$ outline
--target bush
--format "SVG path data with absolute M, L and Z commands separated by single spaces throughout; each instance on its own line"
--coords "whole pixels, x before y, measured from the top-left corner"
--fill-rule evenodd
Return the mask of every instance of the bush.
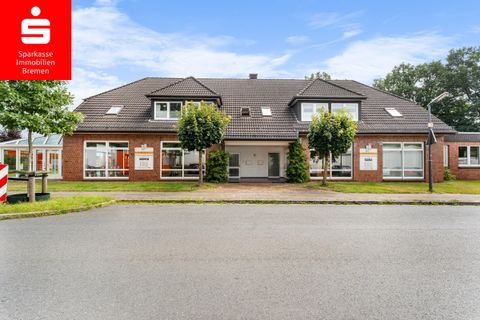
M 206 180 L 209 182 L 219 183 L 223 183 L 228 181 L 228 168 L 229 154 L 221 150 L 216 150 L 209 153 L 207 163 L 206 170 Z
M 289 149 L 287 159 L 288 162 L 287 167 L 287 178 L 288 182 L 295 183 L 302 183 L 306 181 L 308 177 L 307 172 L 306 158 L 304 150 L 301 144 L 297 141 L 289 144 Z
M 444 170 L 444 180 L 447 181 L 456 180 L 456 176 L 452 173 L 450 169 L 446 168 Z

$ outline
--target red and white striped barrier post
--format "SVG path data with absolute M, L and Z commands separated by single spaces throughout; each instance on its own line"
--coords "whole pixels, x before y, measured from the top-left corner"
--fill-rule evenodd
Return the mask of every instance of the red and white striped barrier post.
M 8 172 L 8 165 L 4 164 L 0 164 L 0 203 L 1 203 L 6 201 L 7 193 Z

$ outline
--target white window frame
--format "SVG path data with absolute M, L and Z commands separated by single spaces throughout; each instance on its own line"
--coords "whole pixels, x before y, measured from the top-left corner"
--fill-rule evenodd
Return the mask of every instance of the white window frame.
M 206 104 L 212 106 L 210 105 L 215 105 L 215 103 L 210 101 L 203 101 L 205 100 L 197 101 L 188 100 L 184 102 L 186 103 L 184 104 L 191 103 L 196 106 L 199 107 L 202 101 L 203 102 Z M 172 102 L 174 102 L 173 100 Z
M 459 148 L 462 147 L 466 147 L 467 149 L 467 164 L 462 164 L 458 163 L 458 167 L 469 168 L 475 168 L 480 167 L 480 163 L 478 164 L 471 164 L 471 148 L 478 148 L 479 150 L 479 158 L 480 156 L 480 145 L 461 145 L 457 147 Z M 458 150 L 458 156 L 460 152 Z M 459 155 L 458 158 L 459 159 L 460 159 Z
M 128 169 L 112 169 L 108 168 L 108 155 L 110 148 L 110 143 L 126 143 L 128 148 L 116 148 L 114 149 L 127 150 L 130 156 L 130 151 L 129 149 L 130 145 L 128 141 L 106 140 L 85 140 L 83 148 L 83 179 L 86 180 L 129 180 L 130 174 L 130 165 Z M 86 169 L 85 167 L 86 161 L 86 157 L 87 143 L 105 143 L 105 169 Z M 109 177 L 108 174 L 111 171 L 128 171 L 128 177 Z M 105 177 L 96 177 L 86 176 L 86 171 L 100 171 L 105 170 Z M 94 150 L 94 148 L 90 148 L 88 149 Z
M 155 101 L 154 104 L 154 120 L 168 120 L 177 121 L 181 118 L 180 117 L 176 118 L 172 118 L 170 112 L 171 114 L 171 110 L 170 107 L 171 103 L 179 103 L 180 105 L 180 110 L 184 105 L 182 101 Z M 157 104 L 167 104 L 167 117 L 161 117 L 157 116 Z
M 347 170 L 348 169 L 333 169 L 333 163 L 331 155 L 330 154 L 329 161 L 329 167 L 327 177 L 328 180 L 352 180 L 353 178 L 354 163 L 353 148 L 353 144 L 352 147 L 345 153 L 343 154 L 350 154 L 351 158 L 351 168 Z M 334 177 L 333 175 L 333 171 L 340 172 L 350 172 L 350 176 L 348 178 L 347 176 L 343 177 Z M 323 173 L 323 163 L 322 164 L 322 168 L 318 169 L 315 169 L 309 168 L 309 174 L 314 173 Z M 311 181 L 312 180 L 320 180 L 324 178 L 320 176 L 310 176 Z M 311 149 L 310 148 L 310 152 L 315 150 Z M 323 158 L 322 157 L 322 162 L 323 162 Z
M 53 152 L 59 152 L 59 161 L 58 174 L 54 175 L 49 175 L 49 178 L 53 178 L 58 179 L 62 178 L 63 174 L 63 153 L 61 148 L 55 147 L 51 147 L 47 146 L 45 147 L 35 147 L 33 150 L 33 171 L 44 171 L 46 168 L 37 168 L 37 152 L 41 150 L 44 160 L 43 165 L 46 166 L 48 159 L 47 154 Z M 13 148 L 5 146 L 6 147 L 0 147 L 0 163 L 4 163 L 4 150 L 11 150 L 16 152 L 15 167 L 15 172 L 19 169 L 21 163 L 20 158 L 21 151 L 29 151 L 25 148 L 19 148 L 17 147 Z M 17 172 L 14 177 L 18 177 L 19 175 Z
M 190 172 L 194 171 L 196 170 L 189 169 L 185 169 L 185 154 L 185 150 L 180 147 L 176 148 L 177 147 L 170 147 L 164 148 L 163 145 L 165 143 L 175 143 L 180 144 L 180 141 L 161 141 L 160 144 L 160 177 L 161 179 L 170 180 L 197 180 L 200 178 L 198 177 L 185 177 L 185 171 Z M 182 169 L 169 169 L 169 171 L 172 171 L 181 172 L 181 176 L 176 177 L 164 176 L 163 175 L 163 151 L 165 150 L 174 150 L 181 151 L 182 153 Z M 203 164 L 203 170 L 205 176 L 206 170 L 206 161 L 204 161 Z M 205 151 L 204 149 L 204 153 L 205 155 Z
M 329 110 L 329 104 L 326 102 L 301 102 L 301 121 L 306 122 L 311 122 L 314 114 L 318 113 L 321 110 L 319 109 L 323 109 L 328 112 Z M 313 105 L 312 118 L 310 119 L 306 119 L 304 108 L 306 104 L 310 104 Z
M 340 110 L 345 109 L 351 116 L 352 114 L 352 120 L 356 122 L 358 122 L 359 118 L 359 103 L 355 102 L 332 102 L 330 106 L 330 111 L 333 113 L 335 113 L 339 111 Z M 350 112 L 349 112 L 345 106 L 346 105 L 355 105 L 356 109 L 355 116 Z M 344 105 L 338 110 L 334 111 L 333 108 L 334 105 Z
M 444 163 L 444 167 L 447 168 L 449 167 L 449 145 L 444 145 L 444 152 L 443 157 Z
M 398 149 L 391 149 L 382 147 L 382 176 L 383 180 L 423 180 L 425 177 L 425 146 L 423 142 L 412 141 L 408 142 L 393 142 L 387 141 L 389 142 L 383 142 L 383 145 L 388 144 L 400 144 L 402 148 Z M 402 168 L 397 170 L 401 170 L 401 176 L 395 177 L 384 176 L 384 170 L 385 170 L 383 162 L 384 157 L 383 154 L 386 151 L 400 151 L 401 153 Z M 411 177 L 405 176 L 405 152 L 417 152 L 421 150 L 422 156 L 422 176 L 415 177 Z M 405 144 L 416 144 L 421 146 L 421 149 L 405 149 Z M 412 171 L 416 171 L 420 172 L 420 170 L 410 169 L 406 170 Z

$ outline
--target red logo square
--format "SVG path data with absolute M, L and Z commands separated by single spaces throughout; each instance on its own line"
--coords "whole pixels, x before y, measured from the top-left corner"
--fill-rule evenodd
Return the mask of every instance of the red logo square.
M 71 18 L 71 0 L 19 0 L 3 2 L 0 12 L 0 24 L 2 28 L 2 36 L 0 54 L 1 63 L 0 74 L 0 80 L 71 80 L 71 31 L 72 27 Z

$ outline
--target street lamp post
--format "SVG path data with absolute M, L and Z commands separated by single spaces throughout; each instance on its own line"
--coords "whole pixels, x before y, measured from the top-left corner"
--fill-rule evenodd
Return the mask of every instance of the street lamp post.
M 434 103 L 440 102 L 440 101 L 449 96 L 450 96 L 448 92 L 443 92 L 443 93 L 436 97 L 431 101 L 429 102 L 427 106 L 428 110 L 428 141 L 427 139 L 428 147 L 428 158 L 429 186 L 429 192 L 433 192 L 433 186 L 432 165 L 433 162 L 432 157 L 432 144 L 436 144 L 436 139 L 434 134 L 431 110 L 431 105 Z

